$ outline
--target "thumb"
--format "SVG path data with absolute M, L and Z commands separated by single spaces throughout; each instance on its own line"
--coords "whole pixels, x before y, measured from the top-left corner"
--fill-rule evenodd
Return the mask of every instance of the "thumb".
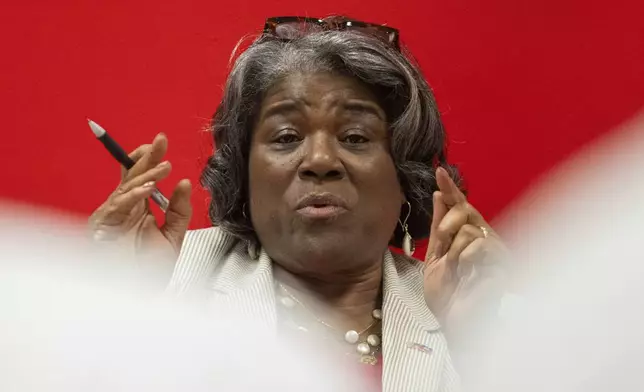
M 168 208 L 165 215 L 165 222 L 161 228 L 163 235 L 170 240 L 177 250 L 179 250 L 184 237 L 189 225 L 192 214 L 192 207 L 190 201 L 191 192 L 192 188 L 191 183 L 188 179 L 182 179 L 177 185 L 170 199 Z

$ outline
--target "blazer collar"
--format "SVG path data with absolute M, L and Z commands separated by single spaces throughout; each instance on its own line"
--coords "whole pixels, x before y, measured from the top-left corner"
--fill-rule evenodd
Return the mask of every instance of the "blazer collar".
M 399 255 L 395 257 L 388 251 L 384 254 L 383 265 L 384 292 L 383 301 L 383 392 L 408 390 L 429 391 L 437 391 L 443 386 L 445 373 L 451 366 L 446 340 L 440 330 L 440 325 L 425 303 L 423 292 L 423 282 L 420 262 Z M 228 305 L 232 309 L 241 310 L 256 320 L 258 316 L 265 329 L 276 330 L 277 319 L 272 261 L 262 248 L 257 261 L 247 257 L 234 256 L 240 254 L 248 255 L 243 245 L 239 244 L 222 266 L 210 288 L 214 294 L 217 306 Z

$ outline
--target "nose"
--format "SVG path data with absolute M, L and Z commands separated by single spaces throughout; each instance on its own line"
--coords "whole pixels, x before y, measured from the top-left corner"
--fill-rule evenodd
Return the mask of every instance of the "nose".
M 344 166 L 340 160 L 338 154 L 338 144 L 335 135 L 331 135 L 324 132 L 318 132 L 309 136 L 308 145 L 298 171 L 299 177 L 304 180 L 324 181 L 342 179 L 346 174 Z

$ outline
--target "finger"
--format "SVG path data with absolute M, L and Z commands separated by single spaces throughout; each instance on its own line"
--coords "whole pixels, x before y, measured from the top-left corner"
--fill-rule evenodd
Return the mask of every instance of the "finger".
M 133 189 L 149 182 L 157 182 L 166 178 L 172 172 L 172 166 L 167 160 L 159 164 L 155 167 L 139 175 L 120 185 L 113 194 L 112 198 L 118 197 L 128 192 Z
M 431 262 L 437 258 L 442 257 L 438 255 L 442 253 L 442 243 L 437 235 L 433 235 L 437 231 L 440 223 L 447 213 L 449 209 L 442 199 L 442 193 L 436 190 L 433 194 L 433 214 L 430 229 L 430 238 L 425 259 L 426 262 Z
M 481 246 L 484 238 L 483 232 L 476 226 L 465 224 L 460 228 L 453 241 L 447 253 L 446 260 L 451 269 L 457 272 L 458 277 L 466 276 L 471 269 L 471 264 L 478 254 L 483 258 L 483 247 Z M 463 257 L 467 249 L 468 258 Z
M 466 205 L 462 204 L 459 204 L 449 209 L 432 234 L 435 240 L 440 245 L 435 248 L 436 257 L 441 257 L 447 253 L 451 246 L 453 240 L 463 225 L 467 224 L 469 217 Z
M 192 208 L 190 200 L 192 187 L 191 183 L 187 178 L 179 182 L 174 191 L 170 199 L 169 207 L 165 215 L 165 221 L 161 229 L 165 236 L 173 241 L 176 249 L 179 249 L 189 225 L 192 214 Z
M 92 238 L 94 241 L 101 242 L 101 241 L 106 242 L 112 241 L 118 239 L 122 232 L 115 226 L 99 225 L 95 225 L 92 230 Z
M 159 133 L 154 139 L 150 147 L 141 152 L 137 152 L 137 155 L 140 155 L 139 159 L 131 158 L 136 162 L 134 166 L 128 170 L 126 172 L 121 182 L 125 182 L 141 174 L 158 165 L 162 160 L 167 151 L 167 138 L 163 133 Z
M 136 148 L 135 150 L 128 154 L 128 155 L 135 163 L 139 161 L 146 153 L 148 153 L 152 146 L 152 144 L 145 144 Z M 123 166 L 121 166 L 121 181 L 123 181 L 128 173 L 128 169 L 127 169 Z
M 446 204 L 451 207 L 459 203 L 463 203 L 467 200 L 465 196 L 454 182 L 448 173 L 444 168 L 440 167 L 436 171 L 436 177 L 438 186 L 440 190 L 443 194 L 443 199 Z
M 135 206 L 149 197 L 156 188 L 156 184 L 154 181 L 150 181 L 140 186 L 136 187 L 125 193 L 119 195 L 111 200 L 99 214 L 97 220 L 97 224 L 104 226 L 117 226 L 127 219 Z
M 497 267 L 503 269 L 508 266 L 508 251 L 503 242 L 496 238 L 489 238 L 475 241 L 470 247 L 466 247 L 459 256 L 459 264 L 467 264 L 481 271 L 493 271 Z

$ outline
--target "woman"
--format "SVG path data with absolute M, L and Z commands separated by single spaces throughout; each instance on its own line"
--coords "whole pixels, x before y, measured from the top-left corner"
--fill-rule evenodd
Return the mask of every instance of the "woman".
M 382 366 L 382 390 L 453 390 L 458 384 L 444 335 L 452 333 L 474 306 L 456 298 L 473 265 L 502 245 L 488 224 L 459 191 L 457 173 L 447 164 L 444 151 L 445 135 L 433 96 L 421 73 L 400 51 L 396 29 L 340 18 L 318 19 L 290 18 L 269 18 L 263 35 L 236 59 L 212 124 L 216 149 L 202 175 L 202 182 L 213 195 L 209 214 L 215 227 L 186 233 L 190 215 L 190 182 L 181 180 L 172 196 L 163 226 L 158 228 L 146 202 L 156 184 L 170 174 L 170 163 L 161 162 L 168 146 L 166 136 L 158 135 L 151 145 L 142 146 L 131 154 L 137 164 L 123 175 L 121 185 L 91 217 L 97 238 L 118 239 L 137 252 L 153 251 L 177 262 L 169 289 L 179 293 L 200 293 L 262 318 L 268 327 L 280 332 L 315 330 L 336 341 L 342 354 L 351 353 L 360 364 Z M 407 256 L 390 254 L 388 245 L 402 246 L 409 257 L 414 239 L 426 236 L 431 231 L 426 267 Z

